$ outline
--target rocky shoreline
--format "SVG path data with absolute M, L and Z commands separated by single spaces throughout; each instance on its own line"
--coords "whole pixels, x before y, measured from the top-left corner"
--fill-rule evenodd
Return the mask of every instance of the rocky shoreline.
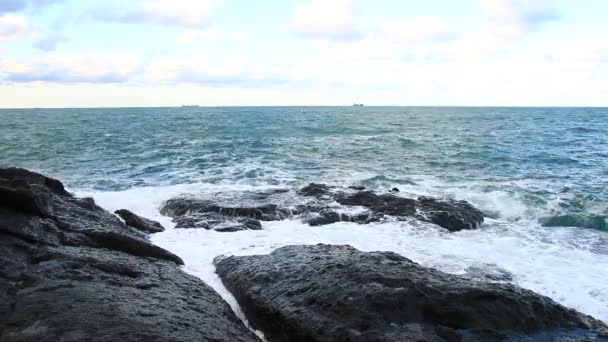
M 199 279 L 185 273 L 180 266 L 183 262 L 178 256 L 151 243 L 146 235 L 164 230 L 160 224 L 123 209 L 115 213 L 123 220 L 101 208 L 91 198 L 77 198 L 67 192 L 60 181 L 24 169 L 8 168 L 0 171 L 0 341 L 262 341 L 234 313 L 218 293 Z M 216 257 L 217 272 L 227 289 L 234 295 L 252 326 L 263 333 L 267 341 L 527 341 L 602 341 L 608 339 L 608 327 L 602 322 L 556 303 L 548 298 L 509 284 L 509 274 L 500 270 L 471 270 L 471 276 L 455 276 L 421 266 L 402 256 L 389 252 L 361 252 L 347 245 L 284 246 L 267 255 Z M 209 229 L 236 234 L 241 230 L 260 230 L 263 222 L 288 218 L 302 220 L 315 229 L 341 220 L 363 224 L 387 220 L 420 220 L 450 231 L 478 228 L 483 221 L 483 214 L 467 202 L 426 198 L 408 198 L 395 192 L 378 194 L 360 187 L 337 187 L 321 184 L 312 184 L 301 189 L 277 189 L 272 191 L 183 195 L 169 200 L 160 209 L 163 214 L 172 217 L 178 229 Z

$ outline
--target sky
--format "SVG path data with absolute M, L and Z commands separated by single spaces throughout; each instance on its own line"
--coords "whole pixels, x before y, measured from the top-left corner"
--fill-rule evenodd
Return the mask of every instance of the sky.
M 0 0 L 0 108 L 168 106 L 193 105 L 218 106 L 267 105 L 349 105 L 356 102 L 371 105 L 490 106 L 608 106 L 608 1 L 602 0 L 162 0 Z

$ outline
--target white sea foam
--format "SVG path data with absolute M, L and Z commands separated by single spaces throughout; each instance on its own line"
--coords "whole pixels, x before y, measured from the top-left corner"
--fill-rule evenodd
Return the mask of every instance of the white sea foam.
M 479 230 L 448 233 L 429 224 L 416 222 L 396 222 L 361 225 L 343 222 L 319 227 L 311 227 L 294 220 L 288 220 L 264 223 L 262 231 L 244 231 L 233 233 L 221 233 L 203 230 L 174 229 L 170 219 L 161 215 L 158 210 L 163 201 L 185 192 L 213 191 L 221 189 L 207 185 L 178 185 L 180 186 L 140 188 L 119 192 L 79 193 L 94 197 L 98 204 L 109 210 L 124 208 L 160 222 L 169 229 L 152 237 L 153 242 L 179 255 L 185 262 L 185 271 L 199 277 L 219 292 L 237 312 L 241 314 L 234 299 L 223 286 L 215 271 L 212 261 L 217 255 L 240 255 L 263 254 L 285 245 L 325 243 L 334 244 L 348 244 L 365 251 L 387 250 L 396 252 L 424 265 L 436 268 L 449 273 L 462 274 L 467 267 L 481 263 L 493 263 L 514 274 L 516 284 L 550 297 L 563 304 L 608 322 L 608 254 L 601 246 L 608 241 L 604 233 L 576 228 L 543 228 L 532 222 L 487 219 Z M 465 197 L 480 205 L 484 202 L 487 210 L 500 211 L 504 217 L 515 217 L 522 209 L 503 194 L 497 193 L 484 198 Z M 232 190 L 246 190 L 252 187 L 235 185 Z

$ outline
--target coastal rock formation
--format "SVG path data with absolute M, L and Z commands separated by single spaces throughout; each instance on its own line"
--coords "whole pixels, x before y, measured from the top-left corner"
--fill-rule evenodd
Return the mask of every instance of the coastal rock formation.
M 124 224 L 115 216 L 97 206 L 92 199 L 74 197 L 65 190 L 60 181 L 22 169 L 0 169 L 0 341 L 179 341 L 259 341 L 256 335 L 247 329 L 215 291 L 198 279 L 183 272 L 178 265 L 183 263 L 179 257 L 149 242 L 143 233 Z
M 268 255 L 218 257 L 215 261 L 218 275 L 240 304 L 252 326 L 262 331 L 269 342 L 288 341 L 480 341 L 523 340 L 528 337 L 546 341 L 585 341 L 608 337 L 608 327 L 599 321 L 558 304 L 546 297 L 511 285 L 482 282 L 444 273 L 419 265 L 404 257 L 391 252 L 361 252 L 349 246 L 316 245 L 312 246 L 289 246 L 278 249 Z
M 159 222 L 148 219 L 135 214 L 127 209 L 121 209 L 116 211 L 115 210 L 115 214 L 122 218 L 128 226 L 129 226 L 144 232 L 145 233 L 156 233 L 164 231 L 165 229 Z
M 262 230 L 261 222 L 258 220 L 245 217 L 235 217 L 212 212 L 208 213 L 195 213 L 191 215 L 181 216 L 176 217 L 174 221 L 176 224 L 175 228 L 201 228 L 209 230 L 214 230 L 220 232 L 232 232 L 244 230 Z
M 282 189 L 259 192 L 244 192 L 218 193 L 202 198 L 194 196 L 181 196 L 168 200 L 161 209 L 161 213 L 174 218 L 178 228 L 197 228 L 214 229 L 217 220 L 235 220 L 250 219 L 264 221 L 274 221 L 296 216 L 313 227 L 343 221 L 365 224 L 386 219 L 391 217 L 398 220 L 415 219 L 436 224 L 451 231 L 457 231 L 467 229 L 476 229 L 483 221 L 483 213 L 465 201 L 441 200 L 426 197 L 412 198 L 398 196 L 395 192 L 379 194 L 359 186 L 341 187 L 312 183 L 296 191 Z M 354 214 L 340 212 L 341 209 L 354 209 L 365 209 Z M 246 229 L 252 229 L 248 225 L 236 224 Z

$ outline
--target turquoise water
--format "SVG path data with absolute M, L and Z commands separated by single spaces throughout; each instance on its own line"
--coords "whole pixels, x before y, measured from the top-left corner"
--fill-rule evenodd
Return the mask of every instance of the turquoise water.
M 445 272 L 462 274 L 468 266 L 493 264 L 513 274 L 515 283 L 608 322 L 608 185 L 608 108 L 441 108 L 395 107 L 330 107 L 198 108 L 54 109 L 0 110 L 0 165 L 26 167 L 59 178 L 76 194 L 91 196 L 109 210 L 127 208 L 163 223 L 169 229 L 152 237 L 153 241 L 184 258 L 187 271 L 203 279 L 235 305 L 215 274 L 211 259 L 220 254 L 266 253 L 286 244 L 318 243 L 349 244 L 361 250 L 389 250 Z M 398 186 L 402 195 L 428 195 L 468 200 L 486 213 L 486 221 L 479 230 L 451 234 L 419 222 L 386 222 L 364 226 L 343 222 L 314 229 L 296 220 L 264 223 L 263 230 L 233 233 L 172 229 L 172 222 L 157 211 L 163 201 L 185 192 L 234 191 L 303 185 L 312 181 L 346 185 L 361 184 L 381 191 Z
M 507 215 L 516 216 L 577 213 L 605 215 L 608 205 L 608 109 L 576 108 L 444 108 L 363 107 L 275 107 L 271 108 L 173 108 L 0 110 L 0 163 L 36 169 L 59 177 L 71 187 L 100 190 L 122 190 L 134 187 L 190 183 L 288 184 L 299 185 L 312 181 L 352 184 L 359 183 L 376 188 L 405 187 L 416 192 L 439 193 L 455 197 L 493 193 L 515 201 L 524 207 L 512 209 Z

